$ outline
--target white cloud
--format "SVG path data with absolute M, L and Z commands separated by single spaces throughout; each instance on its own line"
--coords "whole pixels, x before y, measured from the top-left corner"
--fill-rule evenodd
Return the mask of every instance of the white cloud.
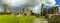
M 48 5 L 52 6 L 56 4 L 55 0 L 45 0 L 45 4 Z
M 41 13 L 41 9 L 40 6 L 35 6 L 33 10 L 34 13 Z
M 21 5 L 25 5 L 26 7 L 26 5 L 31 6 L 36 6 L 36 5 L 40 6 L 41 7 L 42 2 L 43 3 L 48 6 L 52 6 L 56 4 L 55 0 L 5 0 L 2 2 L 8 3 L 10 5 L 11 4 L 13 6 L 20 6 L 24 7 Z M 35 11 L 39 8 L 38 7 L 34 7 L 34 11 L 37 12 Z M 38 5 L 38 4 L 39 4 L 40 5 Z M 40 9 L 41 9 L 42 8 L 40 8 Z
M 43 3 L 48 6 L 52 6 L 56 4 L 55 0 L 41 0 L 37 2 L 40 2 L 41 5 Z
M 60 7 L 58 8 L 59 10 L 58 11 L 60 12 Z
M 58 6 L 60 5 L 55 5 Z
M 26 5 L 30 6 L 34 6 L 40 4 L 38 3 L 41 3 L 36 0 L 3 0 L 3 3 L 6 3 L 13 6 L 20 6 L 25 5 L 26 7 Z
M 40 3 L 38 6 L 34 7 L 33 12 L 37 13 L 41 13 L 41 4 L 43 3 L 47 6 L 53 6 L 56 4 L 55 0 L 41 0 L 37 2 L 41 2 Z M 55 5 L 57 6 L 59 6 L 59 5 Z M 39 8 L 40 11 L 38 11 Z
M 21 5 L 26 3 L 26 0 L 3 0 L 3 3 L 6 3 L 10 5 L 15 6 Z
M 5 9 L 1 9 L 0 7 L 0 12 L 3 12 L 4 10 Z
M 3 3 L 6 3 L 13 6 L 23 6 L 21 7 L 26 6 L 35 6 L 39 4 L 44 3 L 46 5 L 52 6 L 56 4 L 55 0 L 3 0 Z

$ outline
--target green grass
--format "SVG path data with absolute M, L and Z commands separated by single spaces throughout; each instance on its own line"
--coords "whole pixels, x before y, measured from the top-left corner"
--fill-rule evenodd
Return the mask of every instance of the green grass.
M 33 21 L 36 17 L 34 16 L 20 16 L 20 17 L 9 15 L 4 15 L 0 16 L 0 23 L 29 23 Z
M 37 17 L 33 16 L 26 16 L 22 17 L 19 17 L 19 23 L 30 23 Z
M 39 16 L 39 18 L 44 19 L 45 19 L 45 16 Z
M 5 14 L 6 15 L 0 15 L 0 23 L 30 23 L 36 18 L 38 17 L 35 16 L 20 16 L 18 17 L 13 15 L 9 15 Z M 44 16 L 39 16 L 39 18 L 44 19 Z
M 0 23 L 17 23 L 17 19 L 16 16 L 12 16 L 4 15 L 5 16 L 0 16 Z

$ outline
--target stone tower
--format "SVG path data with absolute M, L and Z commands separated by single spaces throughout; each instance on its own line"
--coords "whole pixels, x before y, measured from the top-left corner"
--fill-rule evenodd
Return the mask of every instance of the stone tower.
M 41 7 L 41 14 L 43 17 L 44 8 L 44 4 L 42 2 Z
M 59 13 L 58 12 L 58 6 L 57 6 L 53 8 L 55 9 L 54 10 L 55 14 Z

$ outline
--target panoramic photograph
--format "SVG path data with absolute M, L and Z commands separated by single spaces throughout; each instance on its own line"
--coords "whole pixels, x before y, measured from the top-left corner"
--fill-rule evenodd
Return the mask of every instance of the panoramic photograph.
M 0 23 L 60 23 L 60 0 L 0 0 Z

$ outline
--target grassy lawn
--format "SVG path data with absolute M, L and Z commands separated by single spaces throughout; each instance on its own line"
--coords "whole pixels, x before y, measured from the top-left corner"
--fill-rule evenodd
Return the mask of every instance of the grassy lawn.
M 0 23 L 30 23 L 36 18 L 38 18 L 35 16 L 20 16 L 18 17 L 14 15 L 0 15 Z M 44 16 L 39 16 L 39 18 L 45 19 L 44 18 Z

